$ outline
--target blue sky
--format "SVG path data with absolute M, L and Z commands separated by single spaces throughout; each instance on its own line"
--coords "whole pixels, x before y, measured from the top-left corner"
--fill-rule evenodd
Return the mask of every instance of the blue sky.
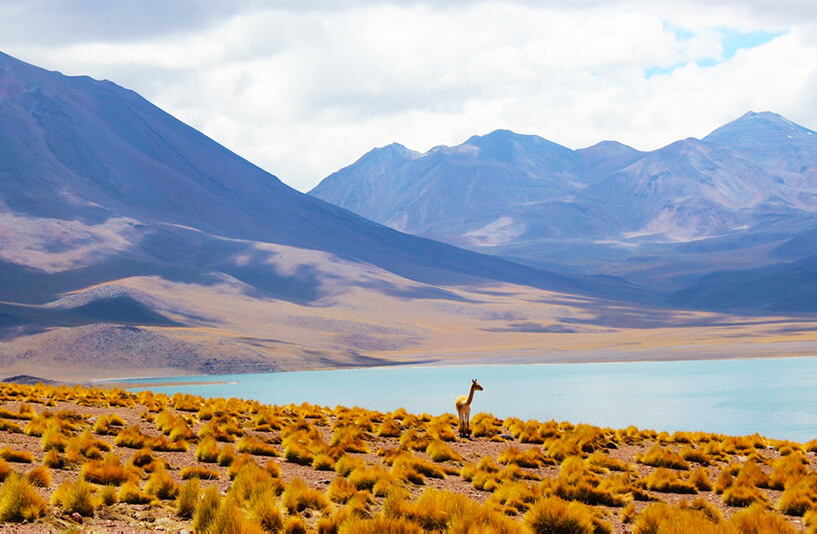
M 810 0 L 617 1 L 585 0 L 566 2 L 525 0 L 428 2 L 361 0 L 346 2 L 302 0 L 220 2 L 215 0 L 142 1 L 138 4 L 92 0 L 6 0 L 0 4 L 0 50 L 26 61 L 71 75 L 85 74 L 125 85 L 298 189 L 308 190 L 329 173 L 349 164 L 371 148 L 396 141 L 421 152 L 439 144 L 459 144 L 471 136 L 501 128 L 542 136 L 573 149 L 611 138 L 643 150 L 654 149 L 681 138 L 701 136 L 748 111 L 774 111 L 810 129 L 817 127 L 817 2 Z

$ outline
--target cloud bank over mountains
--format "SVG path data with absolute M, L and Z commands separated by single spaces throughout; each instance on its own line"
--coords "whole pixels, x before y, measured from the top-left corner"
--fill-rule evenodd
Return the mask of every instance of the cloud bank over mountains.
M 117 80 L 301 190 L 312 188 L 320 178 L 347 164 L 369 148 L 395 141 L 424 151 L 438 144 L 459 144 L 472 134 L 501 128 L 536 133 L 573 149 L 590 146 L 604 139 L 616 139 L 641 150 L 653 150 L 685 135 L 700 137 L 748 109 L 771 109 L 809 128 L 817 127 L 817 6 L 811 1 L 764 2 L 605 2 L 519 2 L 453 2 L 435 6 L 419 2 L 278 2 L 272 7 L 259 2 L 224 3 L 212 2 L 145 3 L 135 13 L 117 4 L 8 2 L 0 6 L 0 31 L 6 53 L 65 72 Z

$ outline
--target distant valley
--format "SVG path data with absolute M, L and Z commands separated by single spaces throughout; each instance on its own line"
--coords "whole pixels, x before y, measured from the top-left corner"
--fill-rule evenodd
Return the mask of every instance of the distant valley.
M 72 381 L 107 377 L 273 371 L 418 363 L 495 363 L 795 355 L 813 352 L 817 339 L 811 317 L 795 314 L 736 314 L 684 309 L 691 301 L 711 310 L 717 308 L 695 293 L 670 292 L 623 268 L 607 270 L 513 254 L 512 247 L 525 245 L 512 211 L 491 215 L 484 199 L 440 195 L 438 202 L 457 207 L 464 218 L 455 231 L 430 210 L 417 219 L 395 206 L 405 224 L 391 226 L 482 250 L 503 253 L 488 255 L 396 230 L 315 197 L 304 195 L 130 91 L 110 82 L 47 71 L 0 53 L 0 376 L 31 375 Z M 761 221 L 747 217 L 724 222 L 758 228 L 755 246 L 736 246 L 745 259 L 747 282 L 778 273 L 761 269 L 811 268 L 810 201 L 803 187 L 785 196 L 777 187 L 780 216 Z M 602 196 L 604 177 L 639 164 L 646 156 L 618 145 L 606 145 L 585 164 L 597 172 L 595 183 L 568 184 L 575 153 L 533 138 L 525 139 L 563 158 L 525 156 L 531 189 L 551 190 L 531 177 L 542 164 L 561 169 L 557 208 L 599 210 L 579 198 L 578 190 Z M 498 131 L 510 144 L 484 149 L 480 143 L 431 153 L 462 155 L 427 162 L 430 168 L 454 168 L 457 160 L 503 159 L 519 136 Z M 428 158 L 395 146 L 364 158 L 377 179 L 387 180 L 393 166 L 418 164 Z M 813 179 L 813 167 L 800 163 L 781 178 L 789 186 Z M 585 229 L 573 228 L 577 242 L 560 245 L 619 254 L 617 247 L 582 241 Z M 543 209 L 531 193 L 517 193 L 533 211 Z M 602 235 L 602 215 L 585 219 Z M 464 211 L 480 208 L 486 212 L 469 222 Z M 542 225 L 561 225 L 559 217 L 541 217 Z M 708 283 L 729 292 L 715 273 Z M 697 240 L 671 246 L 698 246 L 711 242 Z M 498 203 L 505 188 L 497 186 L 493 196 Z M 608 264 L 604 256 L 597 256 L 596 266 Z M 610 265 L 627 265 L 623 255 Z M 800 295 L 809 311 L 808 291 Z

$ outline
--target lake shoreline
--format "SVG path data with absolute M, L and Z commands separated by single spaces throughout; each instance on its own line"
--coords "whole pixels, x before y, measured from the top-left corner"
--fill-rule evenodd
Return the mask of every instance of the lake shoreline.
M 395 362 L 388 365 L 315 368 L 299 370 L 284 370 L 273 373 L 230 373 L 236 375 L 311 373 L 333 371 L 351 371 L 365 369 L 419 368 L 453 368 L 471 366 L 486 367 L 510 365 L 514 366 L 581 365 L 610 364 L 715 361 L 817 358 L 817 354 L 798 354 L 731 356 L 727 355 L 721 356 L 701 355 L 697 357 L 662 357 L 630 359 L 624 358 L 600 359 L 594 358 L 532 360 L 527 359 L 507 361 L 485 361 L 484 357 L 471 360 L 458 360 L 452 361 L 444 360 L 428 361 L 424 363 L 408 362 Z M 116 377 L 102 378 L 81 382 L 82 384 L 129 389 L 140 387 L 169 387 L 181 385 L 199 385 L 220 384 L 226 382 L 207 380 L 207 377 L 222 375 L 184 374 L 170 376 L 158 373 L 143 373 L 132 376 L 122 376 L 120 372 Z M 200 381 L 190 382 L 178 379 L 200 377 Z M 167 378 L 167 381 L 157 382 L 152 380 Z M 61 383 L 71 383 L 69 380 Z

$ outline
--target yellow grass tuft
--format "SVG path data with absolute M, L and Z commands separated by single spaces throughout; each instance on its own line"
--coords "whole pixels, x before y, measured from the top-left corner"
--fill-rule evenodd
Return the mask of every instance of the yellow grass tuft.
M 430 442 L 426 448 L 426 452 L 433 462 L 443 462 L 451 460 L 457 461 L 461 461 L 462 457 L 458 454 L 446 443 L 438 439 Z
M 534 533 L 555 533 L 559 532 L 581 534 L 591 534 L 595 532 L 592 513 L 585 507 L 573 503 L 569 504 L 557 497 L 549 497 L 538 501 L 533 504 L 524 517 L 525 522 Z
M 144 492 L 132 481 L 127 481 L 121 486 L 117 496 L 120 503 L 121 502 L 131 504 L 146 504 L 150 503 L 154 500 L 154 496 Z
M 295 478 L 285 488 L 282 495 L 282 504 L 287 509 L 290 514 L 303 511 L 307 508 L 322 512 L 329 507 L 329 502 L 325 494 L 318 490 L 308 487 L 304 481 L 300 478 Z
M 199 500 L 201 492 L 199 478 L 192 478 L 183 484 L 180 488 L 176 501 L 176 512 L 178 516 L 187 519 L 192 518 Z
M 218 471 L 201 466 L 194 465 L 186 467 L 181 470 L 179 475 L 182 480 L 195 479 L 216 480 L 220 478 L 220 474 Z
M 175 499 L 179 491 L 179 486 L 165 469 L 163 466 L 153 472 L 146 483 L 144 489 L 146 493 L 151 494 L 162 500 L 166 500 Z
M 60 485 L 54 492 L 51 499 L 52 504 L 61 506 L 66 513 L 78 513 L 83 516 L 89 517 L 93 516 L 98 505 L 97 500 L 94 495 L 94 490 L 93 486 L 82 478 L 78 478 L 73 482 L 67 481 Z
M 26 480 L 15 473 L 11 473 L 5 480 L 0 491 L 0 522 L 12 522 L 33 521 L 45 514 L 48 504 L 32 485 Z
M 136 468 L 128 466 L 122 466 L 119 457 L 114 453 L 108 453 L 103 460 L 91 460 L 84 464 L 81 471 L 82 475 L 87 481 L 103 485 L 120 485 L 126 482 L 140 479 L 140 471 Z
M 42 488 L 48 488 L 51 484 L 51 474 L 49 468 L 45 464 L 31 469 L 25 476 L 28 481 L 34 486 Z
M 9 462 L 20 463 L 32 463 L 34 459 L 33 455 L 27 451 L 18 450 L 14 450 L 8 447 L 4 447 L 0 452 L 0 458 Z
M 280 455 L 278 451 L 273 445 L 259 441 L 249 436 L 244 436 L 238 441 L 237 448 L 238 452 L 264 456 L 278 456 Z

